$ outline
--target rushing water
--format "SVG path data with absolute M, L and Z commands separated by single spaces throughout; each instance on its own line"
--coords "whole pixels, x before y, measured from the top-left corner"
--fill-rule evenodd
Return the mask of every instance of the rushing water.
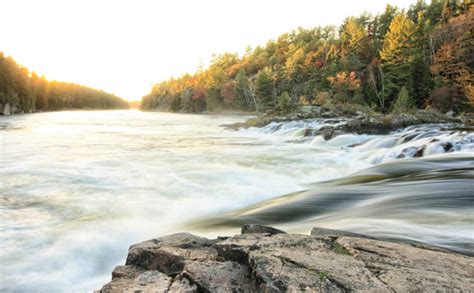
M 110 273 L 115 265 L 123 263 L 130 244 L 158 236 L 183 230 L 211 236 L 236 233 L 241 222 L 255 222 L 269 224 L 295 232 L 308 233 L 311 226 L 338 228 L 389 238 L 409 239 L 446 247 L 472 254 L 473 227 L 474 135 L 468 131 L 444 125 L 413 127 L 386 136 L 342 135 L 326 142 L 320 137 L 304 137 L 305 128 L 317 129 L 325 124 L 344 124 L 343 120 L 314 120 L 272 124 L 260 129 L 249 129 L 235 132 L 226 130 L 218 125 L 240 121 L 246 117 L 235 117 L 146 113 L 131 111 L 87 111 L 59 112 L 0 117 L 1 152 L 0 237 L 0 290 L 87 291 L 98 288 L 110 279 Z M 422 153 L 424 158 L 409 159 Z

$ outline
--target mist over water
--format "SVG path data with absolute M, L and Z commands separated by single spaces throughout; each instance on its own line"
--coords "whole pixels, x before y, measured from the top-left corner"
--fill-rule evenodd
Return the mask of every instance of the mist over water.
M 1 163 L 0 222 L 0 290 L 26 290 L 91 291 L 109 280 L 113 267 L 124 262 L 130 244 L 162 235 L 186 230 L 205 236 L 237 233 L 239 223 L 251 221 L 272 224 L 290 231 L 308 233 L 311 225 L 345 229 L 369 234 L 411 239 L 470 251 L 468 241 L 472 236 L 474 134 L 445 125 L 414 127 L 387 136 L 342 135 L 326 142 L 320 137 L 304 137 L 305 128 L 316 129 L 322 125 L 344 123 L 344 120 L 313 120 L 271 124 L 261 129 L 248 129 L 235 132 L 226 130 L 219 125 L 242 121 L 247 117 L 146 113 L 131 111 L 71 111 L 0 117 Z M 259 202 L 290 193 L 294 194 L 271 202 Z M 426 158 L 408 159 L 418 154 L 421 147 Z M 428 161 L 442 161 L 435 166 Z M 450 196 L 445 190 L 457 191 Z

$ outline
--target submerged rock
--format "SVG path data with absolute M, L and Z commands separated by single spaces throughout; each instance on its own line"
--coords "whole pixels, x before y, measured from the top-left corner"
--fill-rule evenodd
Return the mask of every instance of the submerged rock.
M 247 225 L 242 228 L 243 234 L 230 237 L 211 240 L 185 233 L 175 234 L 147 241 L 131 246 L 126 265 L 117 267 L 112 274 L 112 280 L 96 292 L 281 292 L 346 292 L 350 291 L 371 292 L 401 292 L 468 291 L 474 289 L 474 258 L 425 246 L 421 247 L 412 244 L 394 243 L 369 238 L 362 235 L 343 231 L 319 228 L 314 228 L 311 235 L 294 235 L 269 227 L 257 225 Z

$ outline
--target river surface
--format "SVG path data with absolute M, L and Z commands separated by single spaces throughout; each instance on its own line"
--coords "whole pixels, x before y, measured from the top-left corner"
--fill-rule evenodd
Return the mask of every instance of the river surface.
M 82 111 L 56 112 L 0 117 L 0 264 L 0 291 L 89 292 L 110 280 L 110 273 L 116 265 L 124 263 L 129 245 L 169 233 L 188 231 L 211 237 L 224 234 L 237 234 L 241 224 L 250 222 L 268 224 L 291 232 L 308 233 L 313 226 L 344 229 L 385 238 L 423 242 L 474 255 L 474 214 L 474 134 L 455 125 L 435 125 L 407 128 L 386 136 L 342 135 L 326 142 L 320 137 L 304 137 L 306 128 L 316 129 L 323 125 L 344 123 L 343 120 L 313 120 L 272 124 L 260 129 L 229 131 L 219 125 L 245 120 L 244 116 L 190 115 L 130 111 Z

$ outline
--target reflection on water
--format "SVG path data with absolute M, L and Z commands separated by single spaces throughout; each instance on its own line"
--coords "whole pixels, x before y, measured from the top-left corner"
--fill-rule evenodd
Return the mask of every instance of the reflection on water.
M 123 263 L 129 244 L 184 229 L 210 236 L 237 232 L 237 224 L 243 221 L 273 223 L 290 231 L 308 233 L 311 225 L 340 228 L 390 237 L 398 236 L 466 249 L 464 244 L 472 231 L 468 227 L 472 222 L 472 195 L 468 186 L 472 185 L 472 156 L 474 136 L 466 131 L 441 130 L 444 126 L 407 129 L 403 132 L 385 136 L 343 135 L 327 142 L 319 137 L 304 137 L 304 128 L 345 122 L 316 120 L 293 122 L 234 132 L 224 130 L 218 125 L 242 121 L 246 117 L 235 117 L 146 113 L 131 111 L 74 111 L 0 117 L 1 163 L 0 224 L 0 289 L 92 290 L 109 280 L 113 266 Z M 419 168 L 420 172 L 397 177 L 390 173 L 385 181 L 380 181 L 386 169 L 367 169 L 377 164 L 415 156 L 424 145 L 423 154 L 430 156 L 448 151 L 446 162 L 438 173 L 428 162 L 416 160 L 405 168 L 398 164 L 394 170 Z M 318 182 L 339 178 L 364 169 L 355 182 L 354 177 L 323 183 Z M 300 190 L 310 190 L 281 198 L 277 196 Z M 203 228 L 203 218 L 214 220 Z M 447 195 L 445 190 L 452 190 L 456 196 Z M 258 202 L 274 198 L 271 202 Z

